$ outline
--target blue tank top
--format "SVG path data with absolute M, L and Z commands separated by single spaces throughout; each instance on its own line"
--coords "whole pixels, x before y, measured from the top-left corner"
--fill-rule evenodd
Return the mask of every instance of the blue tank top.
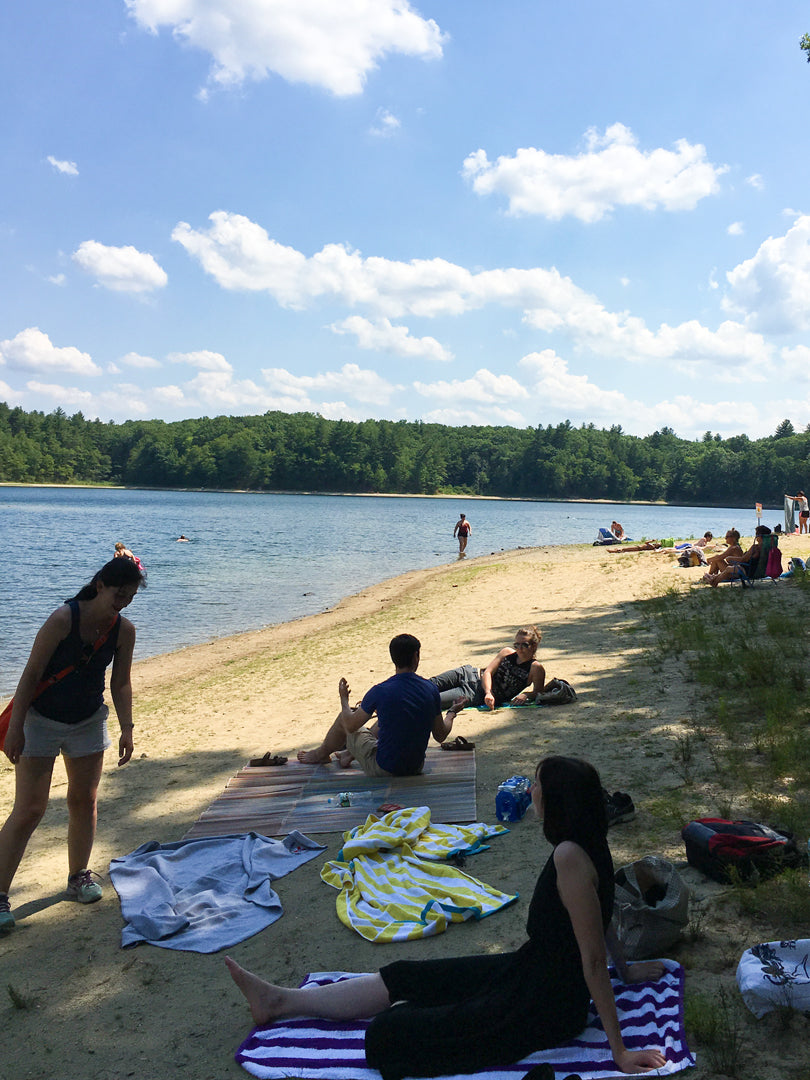
M 43 678 L 47 678 L 71 665 L 76 665 L 75 670 L 47 689 L 31 703 L 34 709 L 47 718 L 66 724 L 77 724 L 91 716 L 103 703 L 106 667 L 112 662 L 116 650 L 121 619 L 120 614 L 100 649 L 93 651 L 93 645 L 82 642 L 80 635 L 79 603 L 71 599 L 67 603 L 71 613 L 71 630 L 57 646 L 46 667 Z

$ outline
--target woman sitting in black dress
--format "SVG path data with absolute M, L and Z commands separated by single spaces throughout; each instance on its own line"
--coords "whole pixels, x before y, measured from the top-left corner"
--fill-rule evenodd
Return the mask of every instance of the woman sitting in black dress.
M 248 1001 L 255 1024 L 266 1025 L 277 1019 L 302 1015 L 342 1020 L 373 1016 L 365 1038 L 366 1060 L 386 1080 L 475 1072 L 483 1067 L 512 1064 L 534 1051 L 548 1049 L 571 1040 L 585 1027 L 590 999 L 594 1001 L 617 1067 L 630 1074 L 662 1067 L 666 1060 L 657 1048 L 630 1052 L 623 1043 L 607 963 L 608 947 L 624 982 L 657 980 L 665 969 L 661 961 L 625 964 L 610 926 L 614 885 L 603 792 L 598 773 L 590 764 L 575 758 L 548 757 L 539 764 L 531 797 L 553 851 L 537 882 L 528 917 L 528 940 L 517 952 L 452 959 L 394 962 L 375 974 L 325 986 L 291 989 L 274 986 L 226 959 L 232 977 Z

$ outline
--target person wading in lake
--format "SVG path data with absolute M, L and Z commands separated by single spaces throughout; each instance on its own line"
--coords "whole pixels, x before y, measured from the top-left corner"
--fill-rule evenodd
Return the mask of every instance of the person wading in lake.
M 466 549 L 468 538 L 471 533 L 471 525 L 462 512 L 459 519 L 454 528 L 453 537 L 458 537 L 459 547 L 459 554 L 463 555 Z
M 120 727 L 118 766 L 128 763 L 133 753 L 131 666 L 136 634 L 133 624 L 119 613 L 130 604 L 144 579 L 135 563 L 126 557 L 110 560 L 77 595 L 58 608 L 40 628 L 17 688 L 3 750 L 15 767 L 16 789 L 14 807 L 0 833 L 0 932 L 10 931 L 15 925 L 7 893 L 30 838 L 47 808 L 55 757 L 62 752 L 67 775 L 68 847 L 67 897 L 85 904 L 99 900 L 103 893 L 88 867 L 96 830 L 97 796 L 105 749 L 110 745 L 106 727 L 108 709 L 103 700 L 106 668 L 112 663 L 110 688 Z

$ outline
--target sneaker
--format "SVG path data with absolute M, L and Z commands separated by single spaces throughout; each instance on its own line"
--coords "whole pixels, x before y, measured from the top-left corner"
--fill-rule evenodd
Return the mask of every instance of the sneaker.
M 15 925 L 15 920 L 11 912 L 8 894 L 0 893 L 0 934 L 6 933 L 12 930 Z
M 69 877 L 66 891 L 69 898 L 84 904 L 96 902 L 102 898 L 102 889 L 100 884 L 93 880 L 93 872 L 86 868 Z
M 605 791 L 605 799 L 608 822 L 608 827 L 633 820 L 635 816 L 635 807 L 632 798 L 626 793 L 616 791 L 612 795 Z

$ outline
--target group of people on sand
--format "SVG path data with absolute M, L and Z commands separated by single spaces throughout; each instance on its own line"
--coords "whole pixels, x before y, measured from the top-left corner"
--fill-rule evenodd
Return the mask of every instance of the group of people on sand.
M 298 752 L 298 760 L 305 764 L 326 764 L 335 755 L 340 766 L 347 767 L 356 759 L 367 776 L 415 775 L 421 771 L 430 737 L 447 748 L 466 749 L 472 746 L 460 735 L 451 743 L 447 742 L 458 713 L 468 705 L 495 708 L 506 703 L 521 705 L 533 700 L 546 689 L 545 670 L 535 656 L 542 636 L 535 626 L 521 628 L 516 632 L 513 646 L 502 648 L 484 669 L 467 663 L 429 679 L 416 675 L 421 657 L 421 642 L 411 634 L 399 634 L 390 641 L 389 653 L 396 672 L 389 679 L 372 687 L 355 707 L 350 705 L 350 689 L 344 677 L 339 682 L 340 711 L 317 748 Z M 375 714 L 377 719 L 371 728 L 366 726 Z
M 723 582 L 747 579 L 751 577 L 760 559 L 765 538 L 771 535 L 772 530 L 768 526 L 758 525 L 755 530 L 754 541 L 744 553 L 740 545 L 740 532 L 735 529 L 730 529 L 725 536 L 727 546 L 725 550 L 713 556 L 703 577 L 703 581 L 711 586 L 716 587 Z
M 585 1027 L 590 1000 L 594 1002 L 618 1069 L 631 1074 L 663 1067 L 666 1058 L 656 1046 L 631 1051 L 623 1040 L 608 970 L 608 953 L 626 984 L 658 980 L 665 971 L 662 961 L 627 964 L 611 927 L 614 901 L 613 865 L 607 841 L 608 820 L 602 784 L 595 768 L 580 759 L 557 756 L 541 760 L 535 771 L 531 800 L 553 850 L 539 877 L 529 909 L 526 943 L 516 951 L 454 959 L 395 962 L 375 974 L 317 987 L 290 989 L 274 986 L 227 958 L 226 964 L 258 1025 L 300 1014 L 337 1020 L 373 1016 L 365 1037 L 366 1060 L 385 1080 L 475 1072 L 486 1066 L 509 1065 L 534 1051 L 554 1047 L 575 1037 Z M 111 559 L 81 590 L 53 613 L 39 630 L 13 700 L 4 749 L 15 768 L 16 794 L 13 808 L 0 833 L 0 933 L 14 929 L 8 890 L 28 842 L 46 809 L 56 755 L 63 754 L 68 780 L 68 897 L 85 904 L 100 900 L 103 892 L 89 866 L 96 825 L 97 792 L 108 739 L 104 698 L 105 670 L 112 664 L 110 688 L 119 723 L 118 764 L 123 767 L 133 755 L 131 666 L 135 639 L 134 625 L 121 614 L 146 581 L 132 557 Z M 340 712 L 317 750 L 299 753 L 299 760 L 325 762 L 336 752 L 342 766 L 355 757 L 370 776 L 420 772 L 429 738 L 445 744 L 458 712 L 467 705 L 523 704 L 544 691 L 546 673 L 536 657 L 540 636 L 535 627 L 522 627 L 484 669 L 465 664 L 428 680 L 419 677 L 420 642 L 410 634 L 398 634 L 389 645 L 395 675 L 370 689 L 353 708 L 346 679 L 339 680 Z M 375 731 L 365 727 L 376 714 Z

